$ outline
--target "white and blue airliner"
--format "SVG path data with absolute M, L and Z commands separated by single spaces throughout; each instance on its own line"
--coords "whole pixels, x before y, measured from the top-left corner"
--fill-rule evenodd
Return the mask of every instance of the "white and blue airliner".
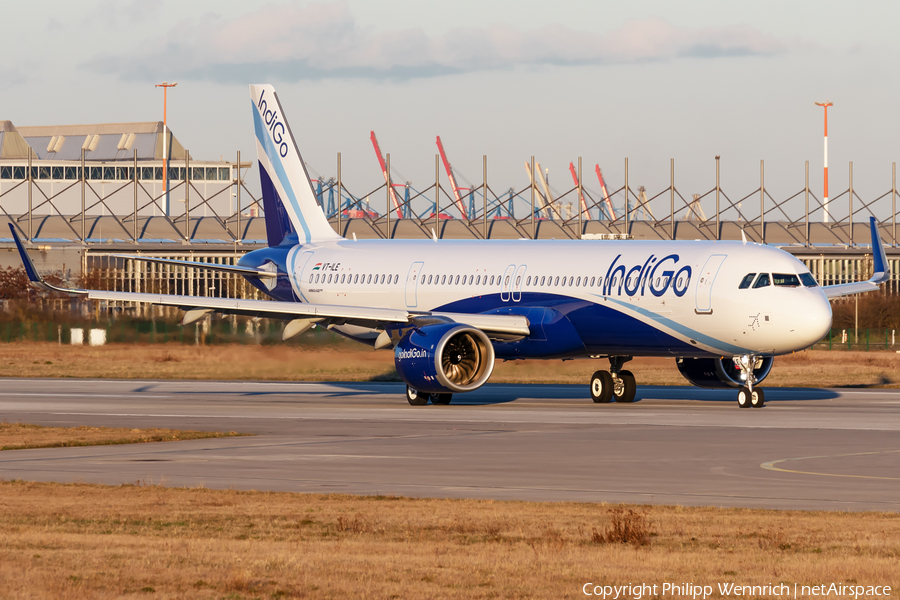
M 406 398 L 411 405 L 448 404 L 453 394 L 476 390 L 490 379 L 495 360 L 606 358 L 610 368 L 592 374 L 589 391 L 594 403 L 633 402 L 636 390 L 635 377 L 623 367 L 635 356 L 672 357 L 685 378 L 695 386 L 736 389 L 739 407 L 763 407 L 762 380 L 770 373 L 774 357 L 807 348 L 826 336 L 832 324 L 831 298 L 875 290 L 891 276 L 874 218 L 871 223 L 874 274 L 868 281 L 821 287 L 800 260 L 777 248 L 739 241 L 437 240 L 349 240 L 335 233 L 317 203 L 306 168 L 273 86 L 251 84 L 250 91 L 269 247 L 246 253 L 235 267 L 133 255 L 128 258 L 238 273 L 273 300 L 250 300 L 59 288 L 47 284 L 37 272 L 13 226 L 13 234 L 32 282 L 41 288 L 81 295 L 88 298 L 176 306 L 186 311 L 182 323 L 189 324 L 211 313 L 236 314 L 284 320 L 284 340 L 317 325 L 378 349 L 393 349 L 397 372 L 406 384 Z

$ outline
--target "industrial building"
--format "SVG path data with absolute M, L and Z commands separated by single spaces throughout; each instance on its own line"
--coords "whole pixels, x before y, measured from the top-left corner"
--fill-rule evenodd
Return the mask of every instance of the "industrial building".
M 110 240 L 114 241 L 204 239 L 204 230 L 190 231 L 185 212 L 198 219 L 192 226 L 196 229 L 205 217 L 219 221 L 219 230 L 227 219 L 238 213 L 240 170 L 235 161 L 195 161 L 175 135 L 160 122 L 18 127 L 9 121 L 0 121 L 0 212 L 16 224 L 26 239 L 94 242 Z M 234 237 L 215 230 L 214 240 L 224 242 L 233 241 Z

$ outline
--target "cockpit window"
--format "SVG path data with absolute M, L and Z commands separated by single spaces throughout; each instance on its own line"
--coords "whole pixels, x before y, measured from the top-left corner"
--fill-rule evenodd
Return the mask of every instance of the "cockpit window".
M 754 289 L 765 287 L 770 285 L 770 277 L 768 273 L 763 273 L 758 276 L 756 281 L 753 286 Z
M 739 285 L 739 289 L 746 289 L 750 287 L 756 274 L 757 273 L 750 273 L 745 276 Z
M 800 282 L 799 277 L 795 274 L 784 274 L 774 273 L 772 276 L 773 282 L 775 286 L 790 287 L 800 287 Z
M 817 283 L 815 279 L 811 273 L 804 273 L 800 275 L 800 279 L 804 286 L 809 287 L 817 287 Z

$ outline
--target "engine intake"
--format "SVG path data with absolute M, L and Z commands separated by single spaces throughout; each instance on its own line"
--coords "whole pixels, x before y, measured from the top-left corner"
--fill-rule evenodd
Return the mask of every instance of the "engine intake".
M 692 384 L 699 387 L 720 389 L 733 388 L 738 388 L 746 384 L 740 377 L 741 373 L 740 369 L 735 366 L 732 358 L 682 358 L 677 360 L 677 364 L 680 374 Z M 754 370 L 757 384 L 767 377 L 773 367 L 774 357 L 758 357 Z
M 482 386 L 490 377 L 494 364 L 494 349 L 488 337 L 480 330 L 471 326 L 454 323 L 430 325 L 415 329 L 405 336 L 395 348 L 395 365 L 399 375 L 410 386 L 424 393 L 455 393 L 472 391 Z

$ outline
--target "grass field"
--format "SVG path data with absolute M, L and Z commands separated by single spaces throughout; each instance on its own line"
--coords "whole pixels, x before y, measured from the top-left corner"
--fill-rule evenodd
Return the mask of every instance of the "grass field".
M 126 444 L 231 437 L 243 435 L 235 432 L 219 432 L 189 431 L 156 428 L 146 429 L 114 428 L 81 426 L 77 427 L 48 427 L 31 424 L 0 422 L 0 450 L 5 450 Z
M 163 488 L 155 486 L 105 486 L 1 482 L 0 493 L 0 587 L 3 598 L 232 598 L 579 598 L 585 583 L 608 584 L 691 582 L 702 585 L 733 581 L 741 585 L 846 583 L 892 586 L 895 599 L 900 589 L 900 514 L 861 514 L 676 507 L 632 507 L 631 525 L 643 523 L 648 532 L 643 544 L 606 541 L 617 508 L 602 504 L 538 503 L 362 497 Z
M 393 353 L 389 351 L 372 351 L 361 346 L 341 344 L 332 348 L 319 346 L 310 348 L 281 345 L 229 345 L 195 346 L 176 344 L 135 345 L 119 344 L 97 347 L 60 345 L 52 342 L 17 342 L 0 345 L 0 377 L 164 378 L 234 380 L 381 381 L 399 381 L 393 365 Z M 807 351 L 776 358 L 773 372 L 765 381 L 766 386 L 836 387 L 900 387 L 900 354 L 893 352 Z M 586 384 L 594 370 L 608 368 L 608 360 L 599 360 L 497 362 L 490 382 L 531 383 L 567 383 Z M 639 384 L 668 385 L 687 385 L 676 368 L 674 359 L 638 358 L 626 365 L 635 375 Z

